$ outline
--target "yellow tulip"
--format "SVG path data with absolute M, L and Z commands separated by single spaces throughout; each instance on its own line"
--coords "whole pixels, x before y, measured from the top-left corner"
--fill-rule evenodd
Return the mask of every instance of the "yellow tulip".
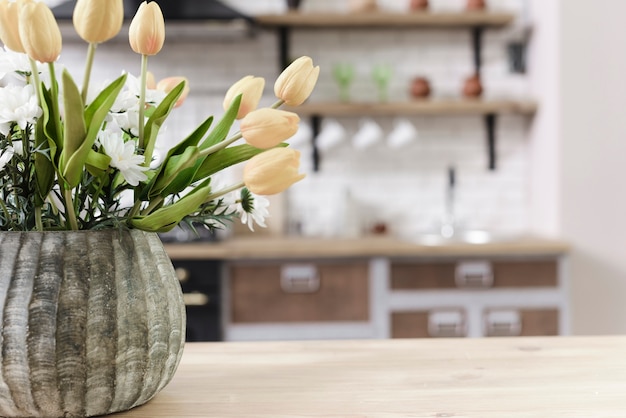
M 16 52 L 25 53 L 25 51 L 19 35 L 19 31 L 18 20 L 20 3 L 10 2 L 7 0 L 0 0 L 0 38 L 7 48 Z
M 313 67 L 312 59 L 306 55 L 297 59 L 282 72 L 276 81 L 274 87 L 275 96 L 282 100 L 288 105 L 293 106 L 297 106 L 301 104 L 309 97 L 315 86 L 319 75 L 320 70 L 319 66 Z
M 274 147 L 294 135 L 297 131 L 300 118 L 297 114 L 286 111 L 268 108 L 263 108 L 251 112 L 242 119 L 240 126 L 241 134 L 248 144 L 257 148 L 266 149 Z
M 260 77 L 254 77 L 250 75 L 245 77 L 244 77 L 232 85 L 227 92 L 224 99 L 223 106 L 224 110 L 228 109 L 236 97 L 241 94 L 242 97 L 238 113 L 236 119 L 242 119 L 250 112 L 256 109 L 262 96 L 265 85 L 265 80 Z
M 185 86 L 179 98 L 173 107 L 178 107 L 182 105 L 187 97 L 189 93 L 190 89 L 188 80 L 184 77 L 180 76 L 173 76 L 161 80 L 157 83 L 156 88 L 158 90 L 165 91 L 163 92 L 168 93 L 182 82 L 184 82 Z
M 270 195 L 280 193 L 296 182 L 302 180 L 306 175 L 298 173 L 300 152 L 296 150 L 288 148 L 273 148 L 255 156 L 250 159 L 245 166 L 243 172 L 243 179 L 246 186 L 251 192 L 261 195 Z
M 116 36 L 120 31 L 123 23 L 124 13 L 123 0 L 78 0 L 75 6 L 73 14 L 73 22 L 75 30 L 82 39 L 90 43 L 102 43 Z
M 60 31 L 55 18 L 51 10 L 45 3 L 39 2 L 30 2 L 26 1 L 19 7 L 18 20 L 18 28 L 21 41 L 25 51 L 31 59 L 44 63 L 50 63 L 56 61 L 60 54 L 62 46 L 62 40 Z
M 157 2 L 153 1 L 148 3 L 144 0 L 140 5 L 129 27 L 129 39 L 130 45 L 134 52 L 144 55 L 155 55 L 162 49 L 165 38 L 165 25 L 162 12 Z

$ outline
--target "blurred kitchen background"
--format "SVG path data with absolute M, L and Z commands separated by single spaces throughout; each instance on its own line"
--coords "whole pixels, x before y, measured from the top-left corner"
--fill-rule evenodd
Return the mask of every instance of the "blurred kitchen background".
M 409 114 L 326 116 L 315 121 L 303 114 L 300 132 L 290 142 L 302 152 L 306 179 L 272 201 L 270 227 L 259 236 L 315 238 L 332 241 L 381 235 L 406 240 L 439 230 L 442 220 L 452 209 L 457 228 L 487 232 L 493 237 L 533 236 L 564 242 L 569 249 L 558 257 L 560 291 L 567 295 L 560 329 L 573 334 L 626 333 L 626 200 L 622 192 L 626 166 L 626 30 L 622 18 L 626 13 L 626 2 L 619 0 L 487 0 L 488 13 L 513 15 L 513 20 L 502 27 L 484 29 L 480 45 L 482 100 L 536 105 L 536 111 L 495 112 L 493 136 L 495 147 L 489 152 L 487 118 L 480 114 L 413 115 Z M 415 101 L 410 89 L 418 76 L 428 80 L 431 100 L 461 99 L 466 81 L 476 70 L 471 28 L 416 28 L 406 26 L 378 28 L 290 28 L 288 58 L 308 55 L 323 69 L 310 103 L 341 101 L 337 72 L 341 67 L 350 73 L 349 101 L 374 103 L 380 100 L 373 73 L 390 71 L 386 90 L 388 102 Z M 213 22 L 194 19 L 166 21 L 166 43 L 161 53 L 150 59 L 150 69 L 158 79 L 178 74 L 190 78 L 191 96 L 167 123 L 167 137 L 178 141 L 209 114 L 221 115 L 223 95 L 231 84 L 247 73 L 267 78 L 267 89 L 261 105 L 274 103 L 272 84 L 282 68 L 277 25 L 250 25 L 244 20 Z M 114 40 L 98 47 L 93 79 L 114 79 L 122 68 L 139 75 L 140 59 L 129 49 L 125 31 Z M 224 4 L 251 18 L 284 15 L 288 8 L 285 0 L 222 0 Z M 64 45 L 60 61 L 79 77 L 86 49 L 69 24 L 63 25 Z M 369 3 L 344 0 L 302 0 L 298 13 L 359 13 L 352 9 Z M 428 13 L 464 13 L 470 2 L 464 0 L 430 0 Z M 377 0 L 378 13 L 412 14 L 410 0 Z M 313 135 L 317 134 L 318 162 L 311 157 Z M 245 235 L 243 228 L 235 228 L 226 239 Z M 223 266 L 214 264 L 216 276 L 223 272 Z

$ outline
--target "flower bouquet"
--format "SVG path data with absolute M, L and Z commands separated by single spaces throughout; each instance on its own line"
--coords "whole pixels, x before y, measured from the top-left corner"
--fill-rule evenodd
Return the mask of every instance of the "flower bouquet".
M 141 58 L 141 74 L 136 78 L 126 72 L 99 90 L 90 87 L 90 76 L 97 45 L 118 35 L 123 23 L 123 0 L 78 0 L 73 15 L 74 28 L 88 44 L 87 60 L 81 88 L 66 69 L 60 71 L 54 66 L 61 53 L 62 41 L 58 25 L 48 5 L 32 0 L 0 0 L 0 37 L 6 48 L 0 51 L 0 231 L 80 230 L 114 228 L 127 228 L 155 232 L 169 231 L 181 222 L 202 224 L 210 228 L 223 226 L 226 221 L 239 217 L 252 228 L 254 219 L 263 226 L 267 203 L 261 196 L 279 193 L 305 176 L 298 173 L 299 153 L 283 142 L 297 132 L 299 119 L 297 114 L 278 109 L 283 103 L 296 107 L 307 99 L 315 85 L 320 71 L 307 56 L 294 61 L 277 79 L 274 88 L 278 101 L 271 107 L 257 109 L 265 84 L 263 78 L 246 76 L 230 87 L 224 99 L 224 114 L 218 122 L 211 115 L 160 158 L 155 151 L 161 128 L 172 110 L 181 105 L 189 92 L 188 81 L 182 77 L 171 77 L 156 83 L 148 68 L 148 58 L 161 50 L 165 37 L 164 19 L 157 2 L 142 2 L 128 29 L 130 46 Z M 228 167 L 245 162 L 242 182 L 220 188 L 214 180 L 215 175 Z M 231 134 L 232 126 L 239 119 L 238 133 Z
M 89 44 L 84 78 L 80 88 L 67 70 L 57 71 L 56 63 L 61 51 L 61 34 L 51 11 L 44 3 L 27 0 L 0 0 L 0 37 L 6 48 L 0 51 L 0 312 L 2 316 L 0 347 L 0 417 L 82 417 L 109 414 L 142 405 L 156 395 L 173 377 L 183 352 L 185 336 L 185 307 L 179 281 L 157 233 L 168 231 L 182 222 L 216 228 L 238 216 L 251 227 L 253 222 L 262 223 L 266 206 L 261 196 L 278 193 L 305 176 L 299 173 L 299 153 L 283 143 L 298 130 L 298 115 L 277 108 L 284 103 L 295 106 L 304 102 L 313 89 L 320 71 L 307 56 L 296 60 L 279 76 L 273 88 L 279 100 L 272 107 L 257 109 L 264 87 L 264 79 L 246 76 L 229 88 L 224 99 L 224 115 L 217 121 L 209 116 L 161 157 L 155 151 L 161 129 L 170 113 L 183 102 L 190 89 L 185 78 L 170 78 L 154 83 L 147 68 L 148 57 L 158 53 L 164 43 L 164 19 L 157 2 L 142 2 L 129 27 L 130 47 L 141 56 L 141 75 L 136 78 L 126 72 L 100 89 L 90 88 L 90 73 L 97 45 L 115 36 L 122 29 L 123 0 L 77 0 L 73 18 L 76 31 Z M 215 183 L 215 176 L 230 166 L 245 162 L 242 182 L 222 187 Z M 232 126 L 239 119 L 239 131 L 231 134 Z M 239 195 L 230 203 L 226 196 L 235 193 Z

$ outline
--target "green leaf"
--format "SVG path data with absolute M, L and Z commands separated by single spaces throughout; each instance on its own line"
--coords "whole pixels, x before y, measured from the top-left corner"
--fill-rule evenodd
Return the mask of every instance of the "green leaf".
M 239 146 L 228 147 L 218 151 L 210 155 L 205 159 L 195 175 L 193 182 L 206 178 L 230 166 L 246 161 L 256 155 L 261 153 L 266 150 L 256 148 L 246 144 L 238 145 Z M 284 143 L 278 146 L 288 146 Z
M 185 169 L 192 168 L 197 165 L 196 161 L 197 161 L 199 153 L 198 147 L 189 145 L 181 155 L 175 155 L 171 157 L 164 162 L 165 167 L 159 174 L 152 190 L 154 194 L 159 194 L 165 197 L 170 193 L 162 193 Z M 193 179 L 193 173 L 189 176 Z
M 126 79 L 126 73 L 117 79 L 104 89 L 100 93 L 96 98 L 84 111 L 84 119 L 87 131 L 83 141 L 77 149 L 72 153 L 66 153 L 64 158 L 65 166 L 60 167 L 65 178 L 66 183 L 71 187 L 76 187 L 80 181 L 81 176 L 90 151 L 91 151 L 104 120 L 115 101 L 117 96 L 123 87 Z M 64 93 L 68 88 L 65 84 L 66 80 L 65 71 L 64 73 Z M 69 87 L 69 91 L 73 92 L 73 87 Z M 71 79 L 68 72 L 67 78 Z
M 201 150 L 208 148 L 224 140 L 228 134 L 236 118 L 240 105 L 242 95 L 238 95 L 232 102 L 230 106 L 216 126 L 209 135 L 205 141 L 203 141 L 200 147 Z
M 175 155 L 183 154 L 188 147 L 195 147 L 206 133 L 209 129 L 213 121 L 213 116 L 208 118 L 201 124 L 186 138 L 181 142 L 170 149 L 163 163 L 155 170 L 151 170 L 153 176 L 146 186 L 143 188 L 139 198 L 142 200 L 149 200 L 150 197 L 154 197 L 158 195 L 158 193 L 151 193 L 156 182 L 160 177 L 162 170 L 167 166 L 167 162 Z M 190 184 L 188 184 L 178 191 L 182 190 Z
M 86 163 L 87 164 L 100 170 L 107 170 L 109 167 L 111 161 L 111 157 L 101 153 L 95 151 L 91 149 L 87 156 Z
M 64 92 L 63 99 L 65 111 L 65 127 L 63 137 L 63 148 L 59 162 L 59 168 L 62 173 L 65 180 L 71 187 L 75 187 L 80 181 L 82 174 L 83 164 L 75 164 L 71 166 L 68 164 L 74 154 L 79 150 L 85 139 L 86 133 L 86 126 L 83 113 L 84 107 L 79 88 L 75 84 L 68 71 L 64 70 L 62 75 Z
M 49 143 L 51 161 L 58 162 L 58 158 L 63 147 L 63 138 L 57 135 L 58 129 L 58 125 L 61 124 L 59 115 L 54 112 L 57 106 L 53 105 L 57 98 L 53 98 L 50 90 L 45 88 L 42 82 L 40 89 L 42 99 L 41 105 L 43 112 L 43 125 L 42 132 Z
M 49 141 L 44 132 L 44 120 L 40 118 L 35 127 L 35 147 L 34 160 L 36 184 L 35 206 L 42 206 L 54 184 L 55 174 L 55 169 L 51 159 L 52 152 L 50 148 L 51 144 L 56 147 L 55 143 Z
M 153 154 L 157 136 L 160 129 L 174 107 L 176 102 L 184 90 L 185 82 L 182 82 L 172 89 L 156 108 L 153 110 L 144 127 L 144 148 L 145 164 L 149 165 Z
M 206 181 L 201 185 L 197 187 L 190 193 L 171 205 L 165 206 L 146 216 L 142 216 L 136 217 L 130 220 L 131 226 L 135 228 L 150 232 L 166 232 L 172 229 L 186 216 L 198 210 L 210 193 L 211 190 L 210 181 Z

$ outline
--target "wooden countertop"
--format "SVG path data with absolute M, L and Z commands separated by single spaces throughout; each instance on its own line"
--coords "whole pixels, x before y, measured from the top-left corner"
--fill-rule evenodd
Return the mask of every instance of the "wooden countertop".
M 357 418 L 444 417 L 467 418 L 588 418 L 593 417 L 614 418 L 626 416 L 626 336 L 600 337 L 528 337 L 481 339 L 440 339 L 286 342 L 188 343 L 180 367 L 172 382 L 148 404 L 114 417 L 153 418 L 165 417 L 274 418 L 298 417 Z
M 500 256 L 524 256 L 563 255 L 570 249 L 564 241 L 527 237 L 516 239 L 495 241 L 483 244 L 475 244 L 456 242 L 451 242 L 444 245 L 425 245 L 388 237 L 370 237 L 355 239 L 272 238 L 253 237 L 255 238 L 234 238 L 223 241 L 210 243 L 166 244 L 166 250 L 172 259 L 202 259 L 235 260 L 318 258 L 359 257 L 445 257 Z

